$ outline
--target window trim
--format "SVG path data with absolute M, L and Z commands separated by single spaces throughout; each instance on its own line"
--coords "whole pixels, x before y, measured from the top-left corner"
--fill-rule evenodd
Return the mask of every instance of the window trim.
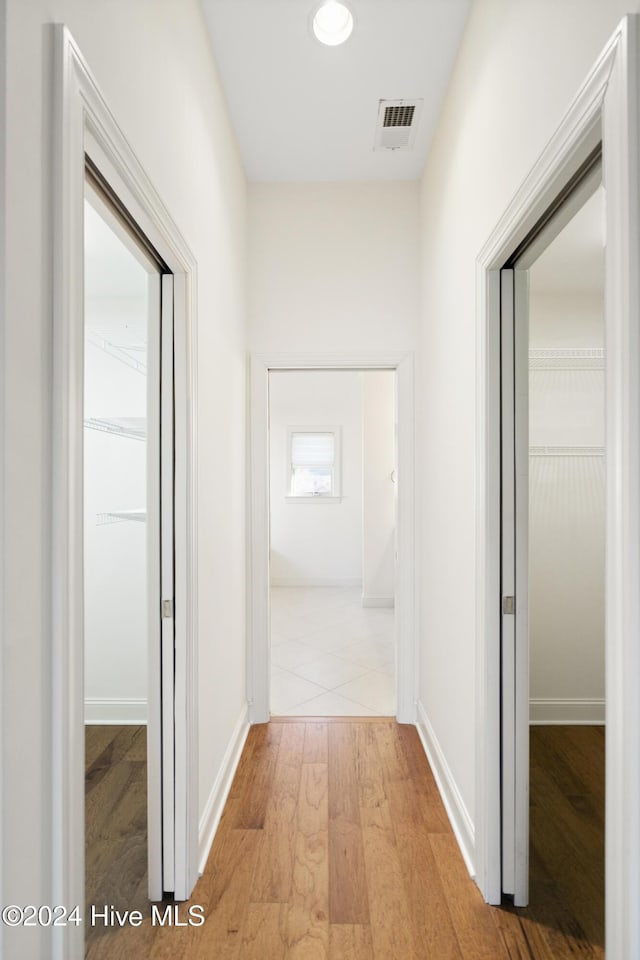
M 284 490 L 286 502 L 296 504 L 325 503 L 336 504 L 342 502 L 342 427 L 338 425 L 306 425 L 288 425 L 286 430 L 285 465 Z M 334 453 L 332 494 L 297 495 L 292 493 L 292 436 L 298 433 L 329 433 L 334 435 Z

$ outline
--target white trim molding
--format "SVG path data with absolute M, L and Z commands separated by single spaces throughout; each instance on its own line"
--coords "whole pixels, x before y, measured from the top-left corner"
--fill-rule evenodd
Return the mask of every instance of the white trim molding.
M 376 597 L 363 595 L 361 599 L 361 605 L 365 608 L 394 608 L 395 604 L 395 598 L 392 596 L 380 596 Z
M 217 831 L 222 814 L 250 727 L 248 720 L 248 708 L 245 704 L 238 718 L 233 731 L 199 823 L 199 837 L 198 852 L 199 874 L 202 875 Z
M 396 372 L 396 406 L 398 425 L 397 579 L 395 604 L 396 614 L 395 621 L 397 660 L 397 720 L 414 724 L 416 715 L 418 660 L 415 625 L 416 621 L 415 601 L 416 593 L 414 474 L 414 361 L 411 353 L 361 354 L 343 354 L 255 354 L 251 356 L 250 445 L 250 573 L 248 608 L 248 625 L 247 685 L 249 700 L 249 718 L 251 723 L 267 722 L 270 714 L 269 559 L 269 499 L 268 398 L 270 370 L 391 370 Z
M 530 725 L 605 725 L 605 702 L 604 698 L 588 699 L 558 699 L 530 698 Z
M 637 746 L 640 735 L 640 590 L 640 254 L 640 197 L 637 171 L 640 167 L 640 134 L 639 71 L 640 17 L 629 14 L 620 23 L 536 164 L 492 233 L 477 259 L 477 469 L 476 822 L 477 883 L 488 902 L 500 903 L 500 367 L 499 362 L 500 271 L 598 146 L 602 147 L 602 176 L 606 191 L 605 311 L 606 339 L 606 691 L 607 715 L 606 810 L 606 952 L 617 960 L 635 960 L 640 939 L 640 870 L 640 755 Z
M 53 30 L 55 68 L 52 101 L 54 116 L 54 165 L 52 181 L 53 228 L 53 327 L 54 365 L 51 430 L 52 434 L 52 654 L 52 902 L 66 904 L 84 902 L 84 829 L 83 556 L 82 478 L 83 470 L 83 360 L 84 336 L 83 271 L 83 214 L 87 155 L 174 275 L 175 422 L 176 680 L 175 711 L 176 777 L 176 876 L 184 876 L 184 889 L 175 889 L 176 899 L 187 897 L 196 881 L 198 844 L 196 627 L 197 623 L 197 501 L 196 424 L 197 420 L 196 261 L 120 129 L 69 30 L 60 23 Z M 51 956 L 58 960 L 80 960 L 84 955 L 82 927 L 53 927 Z M 149 710 L 156 709 L 150 696 Z
M 147 725 L 148 703 L 146 699 L 124 698 L 85 698 L 85 704 L 84 721 L 86 725 Z
M 442 749 L 439 743 L 422 702 L 417 702 L 417 730 L 441 796 L 455 836 L 470 875 L 475 877 L 475 839 L 473 822 L 468 812 Z

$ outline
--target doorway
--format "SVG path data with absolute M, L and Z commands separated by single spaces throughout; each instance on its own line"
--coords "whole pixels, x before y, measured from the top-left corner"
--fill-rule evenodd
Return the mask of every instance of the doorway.
M 394 632 L 395 568 L 395 373 L 391 371 L 325 370 L 275 371 L 269 373 L 270 582 L 271 712 L 276 715 L 356 716 L 395 715 L 395 651 Z
M 604 945 L 604 591 L 605 550 L 604 341 L 604 194 L 596 161 L 541 229 L 502 272 L 502 727 L 502 889 L 519 907 L 531 902 L 530 915 L 544 909 L 546 920 L 566 942 L 554 948 L 571 955 L 574 940 L 585 939 L 596 954 Z M 548 884 L 553 883 L 554 897 L 548 898 Z M 553 901 L 555 922 L 549 916 Z
M 173 727 L 174 673 L 165 664 L 174 647 L 173 408 L 173 295 L 171 275 L 137 227 L 88 167 L 84 213 L 84 405 L 83 484 L 84 498 L 84 688 L 86 792 L 85 823 L 85 877 L 87 917 L 93 905 L 109 903 L 121 909 L 138 908 L 174 889 Z M 100 922 L 88 926 L 88 939 L 99 934 Z
M 270 573 L 269 378 L 272 371 L 392 371 L 395 375 L 395 406 L 397 422 L 396 453 L 397 473 L 394 486 L 396 501 L 396 552 L 394 613 L 396 644 L 396 717 L 402 723 L 416 722 L 416 681 L 415 589 L 414 432 L 414 381 L 412 354 L 362 355 L 312 357 L 301 355 L 253 355 L 251 365 L 250 449 L 251 453 L 251 597 L 248 654 L 248 681 L 250 722 L 266 723 L 271 715 Z M 318 509 L 330 510 L 329 505 Z

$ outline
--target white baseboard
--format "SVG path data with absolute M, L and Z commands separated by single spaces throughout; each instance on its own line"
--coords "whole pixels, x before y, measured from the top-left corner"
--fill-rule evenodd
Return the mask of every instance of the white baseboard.
M 417 729 L 440 793 L 455 836 L 470 875 L 475 877 L 475 837 L 474 826 L 461 795 L 422 703 L 417 701 Z
M 605 699 L 552 699 L 530 698 L 530 725 L 605 725 Z
M 362 582 L 360 578 L 304 578 L 272 577 L 270 583 L 271 587 L 362 587 Z
M 394 608 L 395 601 L 393 596 L 387 597 L 367 597 L 363 596 L 361 601 L 362 607 L 369 608 Z
M 114 698 L 106 699 L 86 698 L 84 708 L 84 720 L 86 725 L 147 725 L 147 699 Z
M 248 713 L 248 705 L 244 704 L 237 721 L 199 823 L 199 842 L 198 846 L 199 868 L 200 876 L 203 873 L 219 823 L 249 730 Z

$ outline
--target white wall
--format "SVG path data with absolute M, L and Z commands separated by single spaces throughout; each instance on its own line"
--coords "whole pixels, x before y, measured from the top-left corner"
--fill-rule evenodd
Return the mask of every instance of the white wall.
M 251 351 L 320 353 L 329 350 L 333 352 L 399 350 L 414 350 L 418 307 L 419 196 L 416 182 L 385 183 L 251 184 L 249 191 L 249 343 Z
M 274 371 L 269 374 L 271 546 L 270 565 L 271 584 L 277 586 L 360 586 L 362 574 L 362 374 L 351 371 Z M 287 428 L 293 426 L 341 426 L 341 500 L 287 500 Z
M 422 616 L 419 697 L 458 795 L 473 825 L 475 810 L 475 545 L 475 431 L 476 257 L 515 193 L 543 149 L 621 16 L 640 7 L 638 0 L 518 0 L 475 0 L 473 5 L 423 179 L 421 248 L 422 316 L 420 325 L 418 423 L 420 538 L 422 561 L 419 596 Z
M 147 523 L 138 521 L 106 522 L 110 511 L 145 510 L 147 506 L 147 442 L 85 427 L 84 436 L 84 472 L 85 723 L 146 723 L 147 717 L 148 634 L 147 611 Z M 147 377 L 89 341 L 85 345 L 85 418 L 106 419 L 124 417 L 147 418 Z M 85 324 L 89 329 L 109 317 L 112 342 L 122 343 L 127 326 L 145 329 L 148 313 L 147 299 L 135 300 L 117 298 L 85 299 Z M 136 358 L 146 363 L 145 354 L 135 353 Z M 147 273 L 140 267 L 144 283 Z
M 363 605 L 393 605 L 395 590 L 395 489 L 392 474 L 395 469 L 395 373 L 388 371 L 367 371 L 362 374 L 363 447 L 363 588 L 362 593 Z
M 555 293 L 538 292 L 536 288 L 534 263 L 530 276 L 530 298 L 529 302 L 530 320 L 529 341 L 531 349 L 544 348 L 604 348 L 604 332 L 602 295 L 575 292 Z
M 51 871 L 50 799 L 51 755 L 48 560 L 50 522 L 51 272 L 50 212 L 52 197 L 51 169 L 52 79 L 51 21 L 66 21 L 84 54 L 120 126 L 193 251 L 199 267 L 195 297 L 198 310 L 199 551 L 200 811 L 204 808 L 245 701 L 245 208 L 246 182 L 207 39 L 205 24 L 197 0 L 34 0 L 9 0 L 6 59 L 7 92 L 6 351 L 10 358 L 4 383 L 6 410 L 5 559 L 6 563 L 4 629 L 6 639 L 2 701 L 4 738 L 3 874 L 6 902 L 48 903 Z M 8 931 L 6 954 L 30 960 L 50 954 L 43 941 L 48 932 Z
M 604 537 L 605 533 L 604 494 L 604 369 L 586 369 L 579 359 L 564 361 L 564 369 L 554 369 L 554 361 L 533 360 L 529 378 L 529 415 L 531 447 L 598 447 L 603 453 L 588 456 L 540 450 L 530 457 L 529 476 L 530 504 L 529 530 L 530 692 L 532 722 L 575 722 L 604 719 Z M 604 344 L 603 297 L 572 294 L 536 295 L 536 264 L 530 272 L 530 345 L 535 348 L 599 348 Z

